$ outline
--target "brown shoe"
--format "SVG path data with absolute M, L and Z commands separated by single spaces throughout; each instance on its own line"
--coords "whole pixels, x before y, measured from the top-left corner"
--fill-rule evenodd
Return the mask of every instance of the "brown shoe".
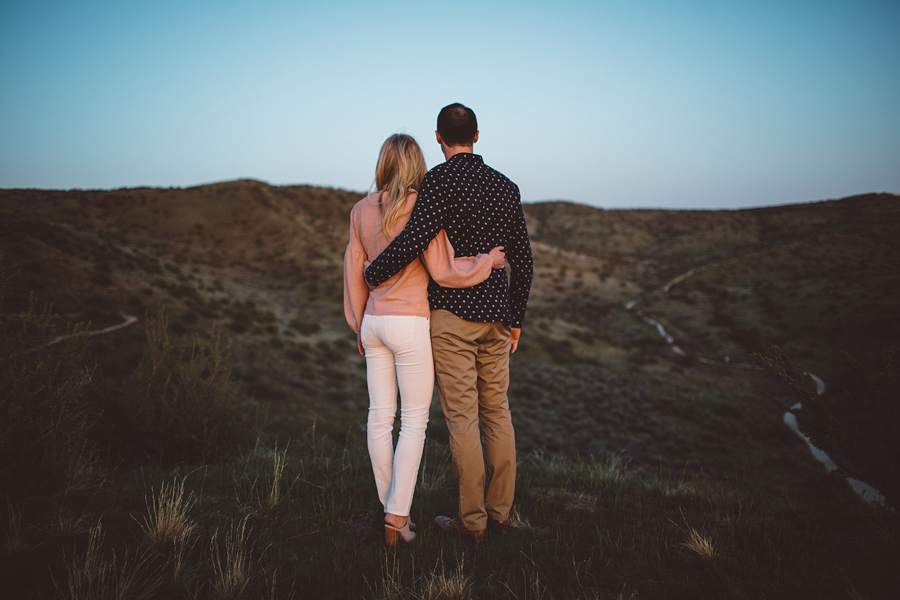
M 488 516 L 488 528 L 492 530 L 500 532 L 504 532 L 510 528 L 511 524 L 509 519 L 502 520 L 498 520 Z
M 479 530 L 468 530 L 458 518 L 451 518 L 444 516 L 439 516 L 435 518 L 435 522 L 442 531 L 456 537 L 478 541 L 484 541 L 487 537 L 487 532 L 485 529 Z

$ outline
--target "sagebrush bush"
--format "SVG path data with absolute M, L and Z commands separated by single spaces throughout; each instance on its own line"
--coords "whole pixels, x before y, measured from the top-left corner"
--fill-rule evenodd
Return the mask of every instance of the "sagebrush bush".
M 196 461 L 233 454 L 251 434 L 254 423 L 254 412 L 241 393 L 239 382 L 232 374 L 236 363 L 232 362 L 229 346 L 223 339 L 220 331 L 214 328 L 208 337 L 197 334 L 192 338 L 186 335 L 174 341 L 169 337 L 167 316 L 162 311 L 154 317 L 148 316 L 146 326 L 147 343 L 144 357 L 138 369 L 140 387 L 135 404 L 136 426 L 143 429 L 146 435 L 146 451 L 164 462 Z
M 28 481 L 37 482 L 62 474 L 70 463 L 87 447 L 89 434 L 94 421 L 82 390 L 91 382 L 91 372 L 84 369 L 82 362 L 88 342 L 83 323 L 72 327 L 63 336 L 56 336 L 55 318 L 48 307 L 38 312 L 33 297 L 25 314 L 0 317 L 0 479 L 10 478 L 21 483 Z M 11 276 L 0 262 L 0 308 Z

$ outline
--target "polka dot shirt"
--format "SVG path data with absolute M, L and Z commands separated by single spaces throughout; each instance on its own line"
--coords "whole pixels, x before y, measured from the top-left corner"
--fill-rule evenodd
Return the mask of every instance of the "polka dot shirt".
M 517 186 L 503 175 L 485 164 L 481 156 L 469 153 L 458 153 L 428 172 L 422 183 L 416 204 L 406 227 L 368 267 L 364 276 L 371 286 L 376 286 L 387 280 L 420 255 L 441 229 L 445 229 L 457 256 L 472 256 L 490 251 L 494 247 L 503 245 L 511 272 L 509 279 L 505 270 L 495 269 L 487 280 L 470 288 L 443 288 L 432 280 L 429 284 L 429 303 L 432 310 L 444 309 L 463 319 L 476 322 L 503 322 L 511 327 L 522 327 L 533 275 L 533 266 L 531 249 Z

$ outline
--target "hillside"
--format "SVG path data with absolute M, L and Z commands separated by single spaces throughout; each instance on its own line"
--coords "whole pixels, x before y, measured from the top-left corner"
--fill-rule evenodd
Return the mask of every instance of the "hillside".
M 599 274 L 634 284 L 644 306 L 665 318 L 673 333 L 699 355 L 737 355 L 745 359 L 749 351 L 765 349 L 771 343 L 785 344 L 811 357 L 825 373 L 833 368 L 831 361 L 842 351 L 857 353 L 867 347 L 879 347 L 897 339 L 900 307 L 892 298 L 900 289 L 900 246 L 896 240 L 900 225 L 900 203 L 895 195 L 873 194 L 834 201 L 735 211 L 604 211 L 583 206 L 555 203 L 528 205 L 529 228 L 534 238 L 557 249 L 571 251 L 599 261 Z M 660 291 L 671 279 L 693 270 L 698 272 L 664 294 Z M 590 295 L 615 298 L 607 286 Z M 708 322 L 691 321 L 706 314 Z
M 793 400 L 773 379 L 758 370 L 734 368 L 774 344 L 829 384 L 829 393 L 839 393 L 847 372 L 842 351 L 858 356 L 896 342 L 900 329 L 900 243 L 900 198 L 884 193 L 831 201 L 738 211 L 605 210 L 561 202 L 529 204 L 524 207 L 535 254 L 535 279 L 521 345 L 512 362 L 511 400 L 522 468 L 549 469 L 551 458 L 623 465 L 640 478 L 687 482 L 696 477 L 807 507 L 832 496 L 842 507 L 857 502 L 840 479 L 826 474 L 781 420 Z M 27 312 L 32 294 L 34 306 L 52 305 L 59 333 L 79 321 L 95 331 L 137 316 L 139 324 L 90 338 L 85 362 L 95 370 L 88 393 L 100 415 L 93 448 L 107 468 L 154 464 L 150 451 L 124 424 L 146 348 L 146 320 L 164 307 L 173 336 L 221 330 L 231 346 L 243 398 L 260 409 L 261 443 L 277 448 L 312 435 L 338 445 L 357 444 L 366 416 L 365 365 L 341 309 L 341 263 L 351 207 L 361 193 L 304 186 L 276 187 L 249 179 L 181 189 L 127 189 L 107 191 L 0 190 L 0 265 L 19 271 L 6 287 L 0 311 L 7 316 Z M 428 431 L 429 443 L 444 444 L 448 435 L 435 401 Z M 661 323 L 686 355 L 677 355 L 646 319 Z
M 742 414 L 759 406 L 768 390 L 765 378 L 696 366 L 672 353 L 656 331 L 623 306 L 630 301 L 662 323 L 689 356 L 749 362 L 749 354 L 777 344 L 828 381 L 839 368 L 839 353 L 878 349 L 900 335 L 900 254 L 895 233 L 900 230 L 900 201 L 891 195 L 869 195 L 834 201 L 738 211 L 603 210 L 569 203 L 543 203 L 524 205 L 536 258 L 536 274 L 522 347 L 513 364 L 521 443 L 525 451 L 626 452 L 651 464 L 662 458 L 676 464 L 705 463 L 671 431 L 695 430 L 710 448 L 733 438 L 716 414 Z M 228 331 L 243 365 L 238 371 L 254 399 L 269 402 L 276 430 L 283 419 L 315 419 L 327 427 L 365 419 L 364 366 L 342 317 L 340 267 L 349 210 L 360 194 L 305 186 L 279 187 L 244 180 L 182 189 L 128 189 L 109 191 L 4 190 L 0 196 L 0 247 L 7 265 L 18 264 L 19 273 L 5 300 L 4 313 L 22 312 L 34 291 L 37 303 L 101 327 L 122 322 L 121 312 L 139 317 L 166 306 L 175 332 L 208 329 L 214 322 Z M 139 327 L 96 340 L 92 352 L 102 375 L 116 381 L 138 364 L 141 336 Z M 692 414 L 680 398 L 705 397 L 720 388 L 726 405 Z M 752 432 L 742 445 L 784 436 L 775 407 L 766 432 Z M 569 436 L 560 401 L 589 425 Z M 699 271 L 663 293 L 664 283 L 692 269 Z M 730 455 L 720 469 L 733 470 Z

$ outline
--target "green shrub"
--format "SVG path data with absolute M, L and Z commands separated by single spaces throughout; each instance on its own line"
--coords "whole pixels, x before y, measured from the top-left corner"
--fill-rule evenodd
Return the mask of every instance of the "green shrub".
M 146 326 L 147 342 L 144 358 L 138 370 L 141 387 L 136 403 L 135 420 L 144 428 L 148 451 L 164 462 L 194 461 L 231 455 L 250 437 L 253 422 L 253 411 L 244 403 L 239 384 L 232 374 L 235 364 L 231 360 L 229 348 L 215 327 L 208 338 L 197 334 L 191 339 L 186 335 L 177 341 L 169 340 L 167 316 L 162 311 L 155 317 L 148 317 Z

